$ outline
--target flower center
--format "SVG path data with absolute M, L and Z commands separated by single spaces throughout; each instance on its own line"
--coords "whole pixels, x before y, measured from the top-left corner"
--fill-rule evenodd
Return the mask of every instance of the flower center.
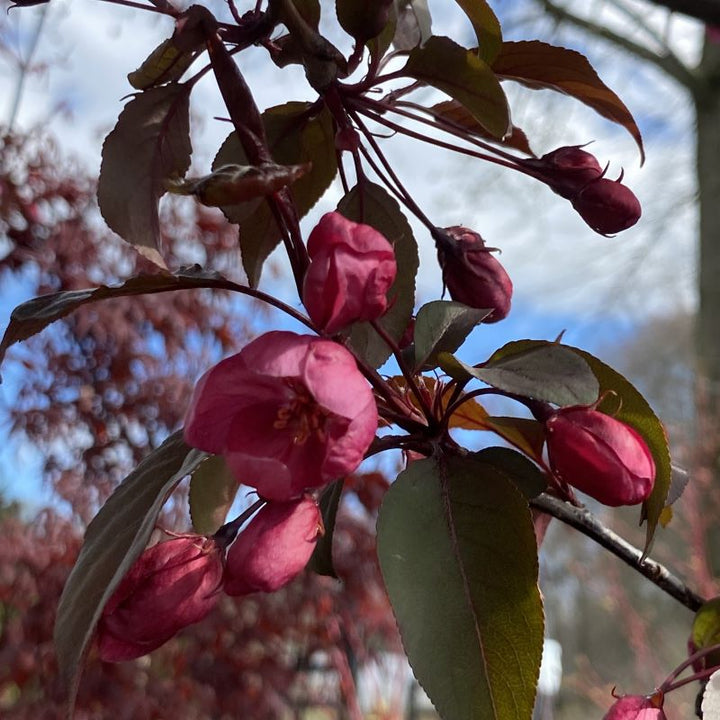
M 273 425 L 274 429 L 283 430 L 288 429 L 292 434 L 294 444 L 303 445 L 312 435 L 316 435 L 321 442 L 326 442 L 325 425 L 332 413 L 319 405 L 303 383 L 293 378 L 284 378 L 285 382 L 294 394 L 287 402 L 278 408 L 277 415 Z

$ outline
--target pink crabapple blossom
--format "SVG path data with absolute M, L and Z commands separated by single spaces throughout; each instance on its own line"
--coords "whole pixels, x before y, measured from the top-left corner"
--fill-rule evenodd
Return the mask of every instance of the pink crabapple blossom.
M 323 529 L 322 519 L 318 505 L 313 499 L 306 497 L 299 500 L 287 502 L 270 502 L 263 506 L 233 543 L 228 551 L 225 574 L 224 589 L 227 594 L 237 596 L 257 592 L 272 592 L 284 586 L 303 570 L 310 558 Z
M 378 416 L 373 394 L 350 352 L 333 341 L 282 331 L 272 331 L 258 337 L 237 354 L 225 359 L 209 370 L 197 383 L 186 415 L 185 438 L 190 446 L 223 456 L 238 481 L 257 490 L 264 499 L 286 501 L 300 497 L 306 489 L 321 487 L 355 470 L 362 460 L 377 430 Z
M 638 432 L 624 423 L 591 407 L 581 406 L 570 406 L 555 411 L 545 420 L 547 435 L 547 446 L 550 465 L 562 480 L 608 506 L 632 505 L 647 499 L 653 488 L 655 477 L 655 464 L 649 448 Z
M 223 564 L 223 550 L 213 539 L 202 536 L 184 536 L 157 544 L 144 551 L 122 580 L 104 608 L 97 628 L 97 641 L 101 659 L 111 662 L 130 660 L 149 653 L 165 643 L 182 628 L 200 621 L 213 609 L 222 588 Z
M 662 707 L 663 701 L 662 695 L 659 693 L 652 696 L 628 695 L 617 699 L 603 719 L 604 720 L 667 720 Z
M 486 246 L 480 235 L 467 228 L 459 226 L 445 228 L 440 234 L 440 240 L 436 236 L 438 257 L 443 275 L 443 280 L 452 299 L 470 307 L 492 311 L 482 322 L 493 323 L 501 320 L 507 316 L 510 310 L 513 288 L 512 281 L 503 267 Z
M 303 302 L 313 322 L 325 333 L 333 334 L 355 322 L 375 320 L 386 312 L 388 305 L 387 293 L 395 280 L 397 269 L 393 248 L 386 238 L 371 226 L 350 221 L 337 212 L 331 212 L 324 215 L 309 236 L 308 245 L 310 263 L 304 279 L 303 292 Z

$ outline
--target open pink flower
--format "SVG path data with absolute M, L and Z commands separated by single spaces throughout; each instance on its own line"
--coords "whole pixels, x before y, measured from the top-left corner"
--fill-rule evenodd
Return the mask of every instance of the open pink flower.
M 305 568 L 313 552 L 323 528 L 321 515 L 317 504 L 311 497 L 289 502 L 270 502 L 263 507 L 239 535 L 228 551 L 224 587 L 225 593 L 236 596 L 257 592 L 272 592 L 284 586 Z
M 377 319 L 385 313 L 388 306 L 387 293 L 394 282 L 397 270 L 395 256 L 392 246 L 385 237 L 371 226 L 350 221 L 337 212 L 330 212 L 323 216 L 311 233 L 307 243 L 311 261 L 304 280 L 303 301 L 313 322 L 326 333 L 333 334 L 352 323 Z
M 373 439 L 377 428 L 378 416 L 373 394 L 350 352 L 336 342 L 283 331 L 273 331 L 260 336 L 237 354 L 222 361 L 203 376 L 197 384 L 186 416 L 185 439 L 191 446 L 223 456 L 239 482 L 255 488 L 265 499 L 285 501 L 301 496 L 306 489 L 320 487 L 356 469 Z
M 105 606 L 98 625 L 97 636 L 100 657 L 106 661 L 115 662 L 133 659 L 149 653 L 162 645 L 181 629 L 203 619 L 214 607 L 222 587 L 223 563 L 223 551 L 212 538 L 195 536 L 177 538 L 155 545 L 144 552 L 129 570 Z

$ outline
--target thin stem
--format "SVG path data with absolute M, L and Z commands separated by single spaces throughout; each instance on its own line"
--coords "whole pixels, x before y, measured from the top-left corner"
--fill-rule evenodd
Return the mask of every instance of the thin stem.
M 374 329 L 391 350 L 405 379 L 409 386 L 429 424 L 434 422 L 433 414 L 425 398 L 422 394 L 412 373 L 404 361 L 400 350 L 393 338 L 387 332 L 376 319 L 370 322 Z
M 377 113 L 371 110 L 362 102 L 358 100 L 352 100 L 352 102 L 359 112 L 378 123 L 397 132 L 429 144 L 458 153 L 497 164 L 536 177 L 536 174 L 530 172 L 523 167 L 511 162 L 466 148 L 455 145 L 418 133 L 398 124 L 386 119 Z
M 686 669 L 692 665 L 697 661 L 714 652 L 720 651 L 720 644 L 717 644 L 701 649 L 695 652 L 676 668 L 663 682 L 659 689 L 664 692 L 668 692 L 675 688 L 673 681 Z
M 111 4 L 124 6 L 169 16 L 178 18 L 181 14 L 179 11 L 168 4 L 161 4 L 158 6 L 139 3 L 132 0 L 97 0 L 101 2 L 106 2 Z
M 663 692 L 667 693 L 671 692 L 693 682 L 705 680 L 719 670 L 718 666 L 714 666 L 705 670 L 701 671 L 669 685 L 663 688 Z
M 393 112 L 407 118 L 450 134 L 507 160 L 511 162 L 517 162 L 518 158 L 511 154 L 496 147 L 489 143 L 479 139 L 473 135 L 465 128 L 444 118 L 436 116 L 431 109 L 408 101 L 400 101 L 396 103 L 386 103 L 363 96 L 362 102 L 380 111 Z M 401 108 L 412 108 L 428 114 L 434 119 L 426 118 L 419 114 L 410 112 Z
M 350 110 L 350 115 L 372 148 L 390 179 L 389 181 L 370 156 L 366 148 L 360 147 L 361 151 L 372 168 L 385 184 L 412 213 L 428 228 L 432 234 L 435 230 L 435 226 L 419 207 L 402 183 L 383 153 L 374 137 L 355 111 Z
M 410 434 L 408 435 L 392 435 L 375 438 L 365 456 L 367 458 L 390 449 L 401 449 L 406 446 L 427 443 L 426 437 L 421 434 Z
M 236 518 L 230 522 L 222 526 L 213 536 L 218 544 L 225 548 L 234 540 L 238 532 L 244 523 L 259 509 L 267 502 L 263 499 L 258 499 L 247 509 Z
M 643 559 L 643 552 L 605 526 L 586 509 L 570 505 L 544 493 L 529 502 L 531 507 L 546 513 L 575 528 L 615 555 L 658 587 L 690 610 L 695 612 L 705 603 L 705 599 L 698 594 L 661 564 L 648 558 Z

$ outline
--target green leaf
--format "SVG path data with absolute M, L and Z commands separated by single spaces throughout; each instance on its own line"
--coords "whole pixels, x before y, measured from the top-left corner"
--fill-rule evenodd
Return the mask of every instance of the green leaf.
M 157 85 L 178 81 L 196 58 L 205 49 L 205 35 L 202 23 L 213 19 L 209 11 L 201 5 L 193 5 L 178 18 L 173 35 L 158 46 L 142 64 L 140 68 L 128 75 L 128 80 L 133 87 L 139 90 L 144 90 Z
M 401 338 L 410 321 L 414 307 L 415 279 L 419 263 L 417 245 L 411 229 L 398 204 L 383 187 L 370 182 L 355 186 L 339 203 L 337 210 L 350 220 L 370 225 L 384 235 L 393 246 L 399 271 L 394 283 L 388 292 L 388 297 L 392 302 L 392 306 L 379 322 L 393 339 L 397 341 Z M 362 358 L 374 367 L 379 367 L 389 358 L 391 351 L 369 323 L 356 323 L 350 332 L 350 345 Z
M 152 532 L 161 509 L 169 494 L 184 477 L 193 472 L 208 454 L 189 448 L 183 441 L 182 432 L 178 431 L 172 435 L 156 450 L 146 457 L 115 491 L 88 526 L 81 551 L 66 583 L 58 607 L 54 636 L 59 668 L 68 685 L 70 704 L 74 704 L 82 661 L 92 638 L 95 627 L 105 604 L 127 571 L 145 548 Z
M 325 106 L 318 114 L 309 115 L 311 104 L 303 102 L 291 102 L 265 110 L 262 116 L 270 149 L 275 162 L 285 165 L 301 165 L 312 162 L 312 168 L 293 184 L 289 191 L 295 201 L 299 217 L 306 215 L 328 188 L 337 173 L 337 163 L 335 151 L 332 118 Z M 265 260 L 280 242 L 281 235 L 269 206 L 264 200 L 255 200 L 248 203 L 225 206 L 221 208 L 229 221 L 240 225 L 240 244 L 244 268 L 251 286 L 257 287 Z M 232 133 L 223 144 L 213 162 L 213 171 L 225 165 L 248 165 L 248 160 L 236 135 Z
M 460 347 L 470 332 L 492 311 L 474 309 L 457 302 L 439 300 L 430 302 L 421 307 L 417 315 L 414 330 L 415 358 L 415 367 L 419 369 L 425 367 L 437 367 L 437 357 L 440 352 L 453 353 Z
M 151 274 L 141 274 L 131 278 L 116 286 L 102 286 L 85 290 L 63 291 L 36 297 L 16 307 L 11 314 L 10 322 L 0 343 L 0 363 L 8 348 L 15 343 L 26 339 L 36 334 L 55 321 L 68 315 L 83 305 L 102 300 L 120 297 L 198 288 L 210 288 L 239 291 L 247 291 L 245 287 L 226 279 L 216 272 L 203 270 L 199 265 L 183 268 L 173 273 L 163 270 Z
M 603 83 L 588 60 L 579 52 L 537 41 L 504 42 L 500 53 L 491 64 L 498 77 L 516 81 L 532 89 L 548 88 L 571 96 L 587 105 L 604 117 L 624 127 L 633 137 L 639 147 L 642 163 L 645 157 L 641 133 L 631 113 L 617 95 Z
M 545 436 L 544 424 L 533 419 L 501 416 L 490 416 L 486 419 L 484 428 L 478 428 L 493 432 L 530 457 L 538 461 L 542 459 Z
M 718 644 L 720 644 L 720 597 L 716 597 L 708 601 L 698 610 L 693 621 L 691 637 L 693 642 L 698 650 Z
M 189 507 L 192 524 L 197 533 L 209 535 L 213 534 L 224 524 L 228 512 L 234 501 L 238 488 L 238 482 L 232 474 L 223 457 L 216 455 L 207 458 L 195 471 L 191 476 L 189 495 Z
M 513 483 L 526 499 L 530 500 L 536 497 L 547 489 L 548 481 L 547 477 L 536 464 L 532 462 L 524 455 L 512 449 L 501 447 L 490 447 L 473 454 L 478 461 L 491 466 Z
M 324 533 L 319 539 L 307 567 L 317 574 L 337 578 L 334 568 L 332 556 L 332 547 L 336 518 L 343 489 L 344 479 L 339 479 L 328 486 L 323 492 L 320 498 L 319 503 L 324 525 Z
M 418 46 L 422 46 L 432 35 L 432 20 L 427 0 L 395 0 L 396 16 L 395 30 L 392 40 L 395 49 L 402 51 L 408 51 Z
M 479 55 L 482 60 L 489 64 L 493 62 L 502 48 L 502 30 L 496 15 L 485 0 L 455 0 L 470 20 L 475 31 L 479 45 Z
M 172 84 L 159 87 L 153 87 L 134 97 L 123 109 L 116 125 L 104 141 L 98 189 L 98 201 L 101 213 L 108 226 L 129 243 L 158 251 L 160 237 L 158 210 L 158 201 L 166 191 L 166 183 L 184 176 L 190 164 L 192 150 L 189 133 L 189 85 Z
M 512 130 L 507 100 L 500 84 L 492 69 L 477 54 L 458 45 L 448 38 L 433 36 L 427 42 L 424 47 L 413 49 L 402 73 L 432 86 L 445 93 L 465 106 L 482 126 L 494 137 L 502 138 Z
M 666 505 L 671 482 L 672 470 L 667 435 L 662 424 L 640 392 L 622 375 L 598 359 L 586 352 L 577 348 L 570 348 L 586 361 L 598 380 L 601 394 L 614 393 L 604 398 L 598 409 L 611 415 L 637 430 L 645 440 L 652 454 L 656 468 L 656 478 L 651 496 L 643 503 L 641 521 L 647 520 L 645 552 L 649 551 L 663 509 Z
M 516 149 L 534 157 L 535 154 L 531 148 L 525 132 L 519 127 L 512 125 L 510 133 L 502 138 L 496 138 L 487 131 L 462 104 L 454 100 L 449 100 L 436 104 L 426 110 L 439 120 L 451 123 L 455 128 L 469 132 L 491 142 Z
M 599 390 L 598 381 L 588 363 L 578 355 L 574 348 L 569 348 L 560 344 L 543 341 L 516 341 L 507 344 L 494 353 L 486 363 L 477 368 L 461 363 L 468 375 L 480 380 L 495 388 L 521 396 L 551 403 L 559 406 L 588 405 L 598 400 Z
M 431 459 L 413 462 L 388 490 L 378 518 L 377 543 L 381 570 L 413 672 L 444 720 L 529 720 L 532 713 L 543 643 L 543 610 L 537 583 L 538 568 L 536 544 L 528 504 L 517 489 L 494 467 L 469 457 L 443 460 Z

